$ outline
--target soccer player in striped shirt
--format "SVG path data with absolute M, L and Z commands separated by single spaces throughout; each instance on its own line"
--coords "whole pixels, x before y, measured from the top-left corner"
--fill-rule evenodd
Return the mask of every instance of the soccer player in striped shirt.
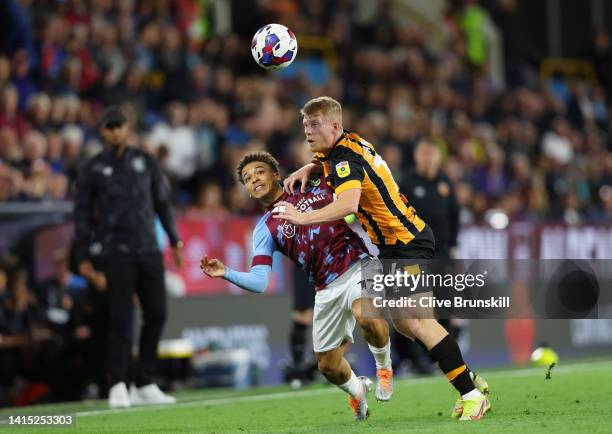
M 315 174 L 323 172 L 327 181 L 333 188 L 337 198 L 333 203 L 309 213 L 302 213 L 290 203 L 282 200 L 275 205 L 284 212 L 276 212 L 274 216 L 297 226 L 319 224 L 335 220 L 347 214 L 355 213 L 372 241 L 379 249 L 379 258 L 395 264 L 405 269 L 433 257 L 435 243 L 432 231 L 402 196 L 386 163 L 376 151 L 373 145 L 355 133 L 342 129 L 342 108 L 339 102 L 326 96 L 308 101 L 301 111 L 306 140 L 318 160 L 303 167 L 285 180 L 285 189 L 293 194 L 295 183 L 309 178 Z M 456 342 L 436 320 L 432 311 L 415 313 L 413 308 L 397 315 L 397 311 L 390 312 L 395 329 L 412 340 L 417 338 L 424 344 L 447 378 L 460 394 L 450 416 L 466 421 L 481 419 L 490 408 L 490 403 L 483 392 L 489 392 L 487 383 L 468 369 Z

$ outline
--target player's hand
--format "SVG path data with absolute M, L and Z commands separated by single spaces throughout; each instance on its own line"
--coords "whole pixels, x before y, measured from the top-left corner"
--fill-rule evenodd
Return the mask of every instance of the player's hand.
M 209 259 L 205 255 L 201 260 L 200 267 L 203 273 L 210 277 L 225 277 L 225 266 L 220 260 L 216 259 Z
M 182 268 L 183 264 L 183 258 L 182 254 L 183 250 L 183 242 L 179 241 L 176 246 L 173 246 L 172 251 L 173 260 L 178 269 Z
M 305 218 L 305 214 L 298 211 L 293 204 L 283 201 L 279 201 L 274 207 L 272 211 L 273 218 L 286 220 L 288 222 L 300 226 L 306 225 Z
M 301 193 L 304 193 L 309 179 L 312 173 L 317 165 L 313 163 L 309 163 L 287 177 L 283 182 L 284 189 L 290 194 L 294 194 L 295 188 L 296 183 L 301 183 L 301 187 L 300 189 Z

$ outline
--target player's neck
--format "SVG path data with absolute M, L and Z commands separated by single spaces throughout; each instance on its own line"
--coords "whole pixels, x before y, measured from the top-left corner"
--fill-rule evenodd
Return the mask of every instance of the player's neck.
M 340 130 L 334 137 L 333 141 L 329 147 L 328 147 L 324 150 L 322 152 L 325 156 L 329 155 L 336 145 L 344 135 L 344 131 L 345 130 L 341 129 Z
M 273 190 L 271 190 L 269 194 L 261 198 L 260 201 L 261 205 L 265 208 L 266 208 L 276 203 L 279 199 L 282 196 L 283 192 L 282 188 L 280 186 L 276 186 Z

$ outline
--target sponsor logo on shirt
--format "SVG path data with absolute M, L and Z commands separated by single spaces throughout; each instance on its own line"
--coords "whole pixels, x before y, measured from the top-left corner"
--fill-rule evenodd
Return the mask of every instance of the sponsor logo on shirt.
M 336 171 L 336 172 L 339 178 L 344 178 L 350 175 L 350 167 L 348 161 L 343 161 L 335 165 Z
M 318 201 L 325 200 L 325 195 L 323 194 L 317 194 L 307 198 L 302 198 L 296 205 L 296 209 L 300 211 L 301 212 L 312 210 L 312 206 L 311 205 Z

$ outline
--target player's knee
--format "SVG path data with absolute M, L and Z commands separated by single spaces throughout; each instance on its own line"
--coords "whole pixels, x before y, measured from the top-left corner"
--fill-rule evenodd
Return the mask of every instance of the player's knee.
M 318 370 L 325 376 L 333 376 L 338 370 L 340 365 L 339 361 L 334 358 L 328 357 L 320 357 L 318 360 Z
M 411 322 L 415 320 L 403 319 L 394 319 L 392 322 L 395 330 L 400 334 L 414 341 L 415 335 L 412 330 L 412 326 Z
M 406 320 L 408 325 L 408 328 L 413 336 L 417 338 L 421 338 L 426 328 L 425 323 L 424 325 L 424 320 L 420 319 L 408 319 L 410 320 Z
M 377 324 L 376 320 L 377 319 L 360 317 L 361 318 L 357 318 L 357 321 L 361 329 L 365 332 L 371 334 L 376 333 L 377 329 Z

